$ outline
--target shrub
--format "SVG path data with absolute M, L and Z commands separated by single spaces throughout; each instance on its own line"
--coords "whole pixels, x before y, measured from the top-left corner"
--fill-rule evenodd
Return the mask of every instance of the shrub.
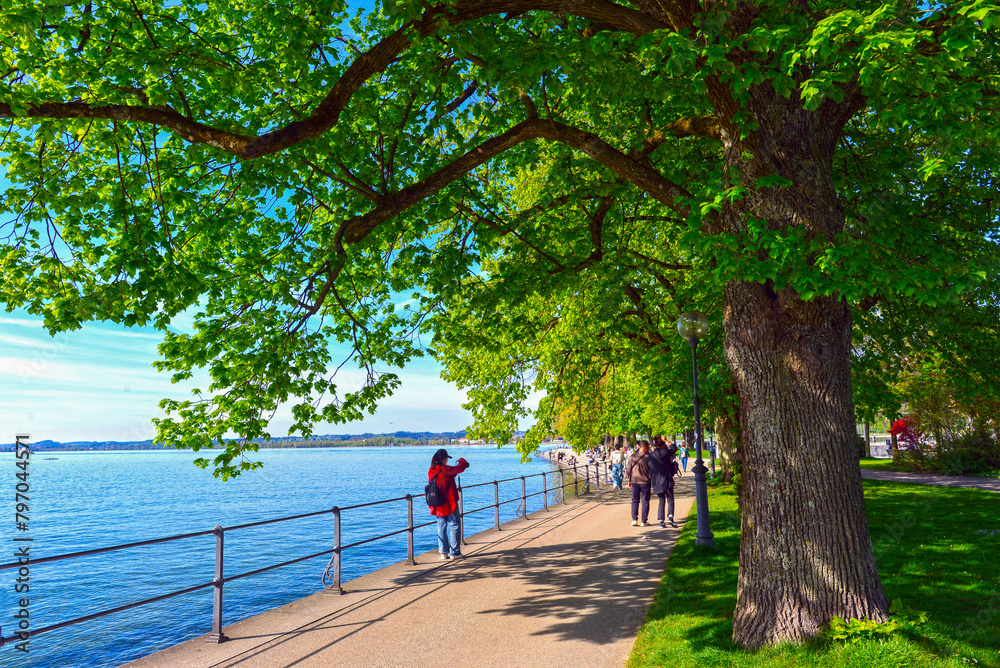
M 935 453 L 934 462 L 940 472 L 952 475 L 982 476 L 991 474 L 1000 468 L 1000 443 L 989 435 L 972 433 L 940 444 Z
M 902 628 L 914 629 L 926 623 L 928 617 L 926 612 L 914 610 L 904 605 L 901 599 L 896 598 L 892 603 L 889 612 L 891 618 L 884 623 L 880 623 L 870 620 L 855 619 L 845 620 L 836 616 L 832 618 L 825 632 L 826 637 L 836 641 L 843 641 L 849 643 L 858 643 L 870 640 L 884 640 L 895 634 Z
M 881 624 L 871 620 L 851 619 L 846 621 L 839 617 L 834 616 L 831 620 L 826 635 L 833 640 L 837 640 L 852 643 L 856 643 L 874 639 L 883 639 L 892 635 L 898 629 L 898 625 L 893 619 Z

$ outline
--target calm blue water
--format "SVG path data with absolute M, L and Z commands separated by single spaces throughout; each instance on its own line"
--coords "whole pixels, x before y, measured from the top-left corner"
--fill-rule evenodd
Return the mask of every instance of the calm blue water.
M 14 530 L 15 462 L 12 452 L 0 454 L 0 524 L 0 564 L 13 562 L 14 537 L 32 536 L 31 555 L 38 558 L 244 523 L 422 493 L 431 456 L 437 446 L 422 447 L 267 450 L 258 454 L 265 467 L 224 483 L 190 463 L 197 455 L 187 452 L 33 453 L 30 462 L 30 532 L 22 533 Z M 214 576 L 215 537 L 209 535 L 99 555 L 31 566 L 29 613 L 33 629 L 211 581 Z M 0 665 L 15 667 L 96 667 L 115 666 L 211 631 L 212 589 L 208 588 L 30 638 L 28 654 L 17 651 L 11 642 L 0 649 Z M 321 577 L 333 546 L 333 515 L 326 515 L 225 533 L 225 577 L 322 551 L 323 556 L 225 584 L 224 625 L 322 590 Z M 462 477 L 463 486 L 552 470 L 551 464 L 538 460 L 523 465 L 513 446 L 448 448 L 455 459 L 463 455 L 472 465 Z M 342 512 L 344 545 L 406 527 L 406 501 Z M 344 581 L 406 559 L 406 534 L 344 551 Z M 0 624 L 6 637 L 15 629 L 12 613 L 17 609 L 16 570 L 0 570 Z M 493 485 L 466 491 L 465 511 L 493 504 Z M 493 509 L 466 517 L 467 536 L 493 525 Z M 434 526 L 416 531 L 416 554 L 437 548 Z M 520 480 L 500 484 L 500 501 L 521 496 Z M 414 521 L 418 524 L 430 519 L 421 497 L 414 502 Z M 518 502 L 501 506 L 501 522 L 514 519 Z M 541 478 L 528 479 L 528 493 L 541 490 Z M 529 512 L 541 508 L 541 496 L 529 500 Z

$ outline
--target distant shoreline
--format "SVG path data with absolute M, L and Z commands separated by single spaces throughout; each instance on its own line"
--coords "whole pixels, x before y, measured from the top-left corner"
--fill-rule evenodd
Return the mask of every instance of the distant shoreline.
M 465 431 L 452 433 L 402 432 L 387 434 L 328 435 L 314 436 L 307 441 L 299 437 L 286 437 L 274 438 L 269 441 L 255 441 L 256 445 L 261 449 L 321 448 L 326 447 L 394 447 L 412 445 L 452 445 L 454 441 L 465 437 Z M 121 451 L 131 450 L 176 451 L 184 450 L 156 444 L 151 440 L 125 442 L 117 441 L 88 441 L 60 442 L 49 440 L 41 440 L 36 442 L 28 440 L 32 451 L 39 452 Z M 15 447 L 14 443 L 0 444 L 0 452 L 12 452 Z
M 151 446 L 147 447 L 126 445 L 115 447 L 97 445 L 93 447 L 64 445 L 46 445 L 38 447 L 31 443 L 31 451 L 41 453 L 93 452 L 136 451 L 171 452 L 191 452 L 189 448 L 172 448 L 161 446 Z M 316 444 L 286 445 L 259 444 L 260 450 L 305 449 L 313 449 L 335 447 L 341 448 L 368 447 L 390 448 L 399 447 L 441 445 L 434 443 L 403 443 L 376 445 L 369 444 L 328 442 Z M 13 452 L 13 444 L 0 445 L 0 452 Z M 211 450 L 222 450 L 217 447 Z
M 314 437 L 306 441 L 298 437 L 286 437 L 276 438 L 269 441 L 254 441 L 260 449 L 291 449 L 347 447 L 461 446 L 474 445 L 485 445 L 481 443 L 456 443 L 460 439 L 466 439 L 466 432 L 456 432 L 433 433 L 425 432 L 398 432 L 390 434 L 328 435 Z M 29 442 L 32 451 L 41 453 L 71 452 L 146 451 L 188 451 L 155 444 L 150 440 L 135 442 L 101 441 L 59 442 L 48 440 L 42 440 L 37 442 Z M 0 444 L 0 452 L 13 452 L 15 443 Z M 218 446 L 212 450 L 220 450 Z

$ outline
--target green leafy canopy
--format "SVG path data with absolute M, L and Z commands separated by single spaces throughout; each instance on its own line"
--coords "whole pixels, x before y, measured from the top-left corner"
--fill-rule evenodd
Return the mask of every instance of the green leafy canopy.
M 629 402 L 661 403 L 684 375 L 686 347 L 671 330 L 681 310 L 701 307 L 719 327 L 704 349 L 722 397 L 722 287 L 730 281 L 760 282 L 800 303 L 833 295 L 873 313 L 869 301 L 980 309 L 982 302 L 963 303 L 997 270 L 997 34 L 1000 8 L 982 0 L 930 5 L 878 1 L 718 3 L 578 0 L 553 4 L 539 0 L 386 2 L 383 11 L 350 17 L 344 2 L 73 2 L 56 4 L 17 0 L 0 7 L 0 164 L 10 182 L 0 203 L 0 300 L 39 315 L 53 333 L 96 319 L 158 327 L 165 333 L 158 367 L 181 380 L 206 367 L 213 383 L 187 400 L 165 399 L 157 437 L 180 448 L 226 447 L 211 463 L 222 477 L 240 474 L 278 405 L 292 403 L 293 432 L 308 435 L 315 423 L 357 420 L 397 387 L 396 369 L 430 350 L 445 363 L 447 376 L 468 390 L 477 433 L 503 437 L 528 413 L 525 404 L 536 390 L 547 393 L 537 415 L 543 432 L 560 405 L 605 406 L 585 430 L 610 429 Z M 813 134 L 800 145 L 829 171 L 819 176 L 784 168 L 801 158 L 772 149 L 789 117 L 810 119 Z M 843 215 L 839 230 L 825 229 L 802 195 L 832 186 Z M 606 391 L 612 370 L 628 371 L 645 390 L 616 402 Z M 780 220 L 753 204 L 769 197 L 801 202 L 795 216 Z M 333 376 L 343 362 L 362 369 L 362 386 L 346 388 Z M 188 308 L 197 312 L 194 334 L 171 332 L 170 319 Z M 898 331 L 865 324 L 868 340 L 891 341 Z M 334 341 L 354 350 L 349 362 L 331 356 Z M 655 420 L 679 420 L 680 406 Z

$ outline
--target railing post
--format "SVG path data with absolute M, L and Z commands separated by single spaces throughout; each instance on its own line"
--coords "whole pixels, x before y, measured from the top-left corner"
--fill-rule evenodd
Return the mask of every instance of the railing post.
M 589 463 L 585 465 L 585 490 L 584 488 L 585 493 L 589 493 L 590 489 L 589 481 Z
M 527 520 L 528 511 L 527 509 L 526 480 L 524 476 L 521 476 L 522 490 L 522 501 L 523 517 Z
M 335 533 L 334 542 L 334 587 L 341 595 L 345 593 L 342 587 L 342 560 L 341 547 L 342 543 L 341 520 L 341 511 L 339 507 L 335 506 L 332 510 L 334 515 L 334 529 Z
M 410 493 L 406 495 L 407 505 L 407 528 L 408 532 L 407 537 L 407 560 L 410 565 L 415 565 L 414 546 L 414 525 L 413 502 L 413 497 Z
M 575 497 L 579 498 L 579 488 L 578 471 L 578 467 L 577 463 L 574 463 L 573 468 L 574 475 L 574 479 Z
M 460 545 L 467 545 L 464 533 L 464 491 L 461 482 L 460 476 L 456 476 L 456 483 L 458 494 L 458 511 L 459 529 Z
M 547 472 L 543 472 L 542 474 L 543 496 L 543 504 L 545 511 L 548 511 L 547 480 Z
M 223 596 L 224 574 L 224 529 L 217 524 L 212 531 L 216 537 L 216 550 L 215 573 L 213 589 L 213 631 L 208 637 L 209 642 L 220 643 L 227 640 L 222 629 Z
M 494 480 L 493 482 L 495 494 L 495 503 L 494 507 L 495 515 L 495 529 L 499 531 L 500 529 L 499 497 L 499 492 L 498 481 Z

